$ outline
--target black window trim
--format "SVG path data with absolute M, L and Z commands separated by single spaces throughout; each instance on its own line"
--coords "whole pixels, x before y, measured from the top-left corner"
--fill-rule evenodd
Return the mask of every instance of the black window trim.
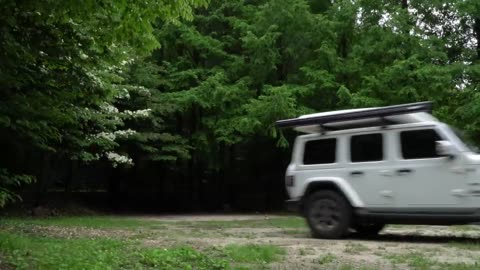
M 301 166 L 330 166 L 337 165 L 339 164 L 340 146 L 340 138 L 336 136 L 330 136 L 332 137 L 316 138 L 308 139 L 304 141 L 303 142 L 303 149 L 301 154 L 299 158 L 300 158 L 300 162 Z M 334 139 L 335 141 L 335 161 L 332 163 L 324 163 L 306 164 L 304 163 L 305 153 L 306 146 L 308 142 L 315 141 L 323 140 L 327 140 L 329 139 Z
M 439 136 L 441 140 L 443 140 L 450 141 L 435 127 L 437 126 L 424 126 L 415 128 L 407 129 L 402 129 L 398 130 L 397 135 L 396 141 L 398 142 L 398 148 L 397 155 L 399 159 L 399 160 L 404 161 L 427 160 L 436 160 L 446 158 L 445 156 L 431 157 L 416 158 L 412 158 L 408 159 L 404 158 L 403 153 L 401 137 L 401 134 L 404 132 L 417 131 L 432 130 Z
M 349 160 L 350 164 L 354 164 L 373 163 L 377 163 L 386 162 L 388 158 L 388 155 L 386 155 L 387 152 L 385 140 L 386 134 L 387 133 L 376 130 L 377 131 L 368 132 L 364 133 L 352 134 L 348 137 L 348 142 L 347 155 L 349 156 Z M 382 137 L 382 158 L 381 160 L 369 161 L 352 161 L 352 154 L 351 149 L 352 141 L 352 137 L 357 136 L 367 135 L 371 135 L 372 134 L 380 134 Z

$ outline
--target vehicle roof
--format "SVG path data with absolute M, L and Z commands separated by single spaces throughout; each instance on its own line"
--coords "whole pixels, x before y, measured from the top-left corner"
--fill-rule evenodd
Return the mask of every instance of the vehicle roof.
M 403 124 L 408 124 L 430 122 L 440 122 L 430 114 L 425 112 L 416 112 L 407 114 L 395 115 L 380 117 L 375 117 L 363 119 L 334 122 L 320 125 L 318 124 L 299 126 L 295 127 L 295 130 L 304 133 L 319 133 L 327 131 L 346 130 L 351 130 L 350 133 L 357 129 L 372 127 L 387 126 L 391 126 Z M 304 119 L 323 116 L 341 114 L 348 112 L 355 112 L 369 110 L 367 109 L 355 109 L 351 110 L 346 110 L 318 113 L 300 116 L 299 119 Z
M 316 138 L 326 136 L 326 137 L 335 136 L 340 136 L 350 134 L 356 134 L 387 130 L 403 129 L 427 127 L 433 127 L 439 125 L 441 122 L 432 117 L 434 121 L 426 121 L 405 123 L 383 126 L 379 125 L 362 127 L 346 129 L 337 130 L 331 131 L 333 130 L 326 130 L 318 132 L 310 132 L 307 134 L 298 136 L 305 139 L 312 138 Z
M 281 128 L 290 127 L 298 131 L 306 133 L 317 133 L 326 131 L 352 129 L 377 126 L 382 126 L 382 127 L 401 124 L 438 121 L 430 114 L 432 111 L 432 102 L 421 102 L 380 107 L 352 109 L 332 111 L 305 115 L 296 118 L 280 120 L 276 121 L 276 125 Z

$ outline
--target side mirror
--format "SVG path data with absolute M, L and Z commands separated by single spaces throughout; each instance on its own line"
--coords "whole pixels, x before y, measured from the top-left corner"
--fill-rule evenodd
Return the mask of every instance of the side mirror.
M 453 158 L 455 153 L 453 144 L 451 142 L 443 140 L 439 141 L 436 141 L 436 153 L 441 156 L 447 156 Z

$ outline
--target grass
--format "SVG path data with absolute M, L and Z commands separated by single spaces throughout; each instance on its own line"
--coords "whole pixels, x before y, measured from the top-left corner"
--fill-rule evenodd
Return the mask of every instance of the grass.
M 335 261 L 337 258 L 336 256 L 330 253 L 327 253 L 327 254 L 321 257 L 318 261 L 318 263 L 322 265 L 325 264 L 329 264 Z
M 141 257 L 140 262 L 142 266 L 146 266 L 155 269 L 210 269 L 215 270 L 226 269 L 230 268 L 228 261 L 224 259 L 212 257 L 207 254 L 197 251 L 190 247 L 180 247 L 182 248 L 170 249 L 148 249 L 139 253 Z
M 348 243 L 345 248 L 344 252 L 350 254 L 357 254 L 361 253 L 365 251 L 369 251 L 369 248 L 366 246 L 362 244 L 358 243 Z
M 138 218 L 130 217 L 98 216 L 90 216 L 86 217 L 61 217 L 39 218 L 6 218 L 0 221 L 0 225 L 11 225 L 15 226 L 20 225 L 59 226 L 66 227 L 83 227 L 95 229 L 133 229 L 140 228 L 161 229 L 172 224 L 182 226 L 193 227 L 197 229 L 213 229 L 236 228 L 268 228 L 273 227 L 285 229 L 289 229 L 306 228 L 306 224 L 303 218 L 297 217 L 285 217 L 267 218 L 260 220 L 224 221 L 198 221 L 194 222 L 184 221 L 165 221 L 147 220 Z
M 153 220 L 145 220 L 133 218 L 121 217 L 97 216 L 90 216 L 86 217 L 61 217 L 39 218 L 4 218 L 0 224 L 5 225 L 21 226 L 28 225 L 50 226 L 73 227 L 83 227 L 95 229 L 125 229 L 148 228 L 164 228 L 167 223 Z
M 299 217 L 278 217 L 276 218 L 267 218 L 260 220 L 253 220 L 231 221 L 198 221 L 194 222 L 184 221 L 175 222 L 175 224 L 182 226 L 193 227 L 201 229 L 214 229 L 237 228 L 270 228 L 272 227 L 284 229 L 291 229 L 306 228 L 306 224 L 303 218 Z
M 413 253 L 399 254 L 386 254 L 385 257 L 395 264 L 406 264 L 414 268 L 415 269 L 429 269 L 429 266 L 431 266 L 435 264 L 430 260 L 419 254 L 415 253 L 411 252 Z
M 397 254 L 386 254 L 385 258 L 389 259 L 394 265 L 399 264 L 406 264 L 412 268 L 418 270 L 438 269 L 447 270 L 476 270 L 480 269 L 480 264 L 476 263 L 472 264 L 462 263 L 446 263 L 435 261 L 430 258 L 428 258 L 421 254 L 417 253 L 409 252 L 411 253 Z
M 376 269 L 374 265 L 356 265 L 347 257 L 358 258 L 358 254 L 372 253 L 391 262 L 393 268 L 467 270 L 480 269 L 480 265 L 464 263 L 447 263 L 436 261 L 432 255 L 441 256 L 445 245 L 457 252 L 468 249 L 471 254 L 479 254 L 480 244 L 474 239 L 469 242 L 457 241 L 446 243 L 443 248 L 433 246 L 420 249 L 415 253 L 388 253 L 386 247 L 390 246 L 395 247 L 402 243 L 383 243 L 381 247 L 371 249 L 360 241 L 343 241 L 339 242 L 344 249 L 341 258 L 331 253 L 326 253 L 312 261 L 306 255 L 315 255 L 315 249 L 301 248 L 293 258 L 287 257 L 285 249 L 271 244 L 240 244 L 259 237 L 284 238 L 294 239 L 299 235 L 306 235 L 308 230 L 304 220 L 298 217 L 280 217 L 251 220 L 216 221 L 166 221 L 128 217 L 98 216 L 84 217 L 27 218 L 7 218 L 0 221 L 0 269 L 163 269 L 269 269 L 276 261 L 282 266 L 294 265 L 300 260 L 325 267 L 334 266 L 335 269 Z M 209 239 L 221 239 L 228 237 L 233 241 L 219 241 L 222 245 L 214 246 L 213 242 L 209 244 Z M 330 244 L 319 239 L 314 245 Z M 480 261 L 469 255 L 469 262 Z M 145 246 L 150 244 L 163 246 L 162 248 Z M 267 230 L 250 230 L 250 228 L 264 228 Z M 223 245 L 238 240 L 235 244 Z
M 132 255 L 124 249 L 125 243 L 121 241 L 108 239 L 98 239 L 94 240 L 86 239 L 73 239 L 66 241 L 60 239 L 29 236 L 2 232 L 0 235 L 0 250 L 5 261 L 17 269 L 117 269 L 129 263 L 129 259 Z
M 455 225 L 453 226 L 449 226 L 449 230 L 456 232 L 461 232 L 476 231 L 480 230 L 480 226 L 478 225 Z
M 236 262 L 255 263 L 270 263 L 278 260 L 285 254 L 285 250 L 279 247 L 273 245 L 261 244 L 252 244 L 242 245 L 230 244 L 232 245 L 227 245 L 224 249 L 225 254 L 231 259 Z
M 16 269 L 73 269 L 185 269 L 239 269 L 247 263 L 249 269 L 256 265 L 265 266 L 272 262 L 281 260 L 285 252 L 282 248 L 271 245 L 229 245 L 221 249 L 211 249 L 197 250 L 189 246 L 170 248 L 147 248 L 134 241 L 128 240 L 77 238 L 65 240 L 53 237 L 42 237 L 16 232 L 0 231 L 0 257 L 2 261 L 1 267 L 11 266 Z
M 460 249 L 469 250 L 480 250 L 480 242 L 476 241 L 471 241 L 473 242 L 450 242 L 449 241 L 448 246 L 453 247 Z

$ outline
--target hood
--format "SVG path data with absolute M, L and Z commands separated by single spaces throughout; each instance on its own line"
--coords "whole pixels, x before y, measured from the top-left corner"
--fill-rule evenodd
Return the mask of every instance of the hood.
M 466 159 L 469 164 L 473 164 L 475 165 L 480 164 L 480 154 L 470 153 L 468 153 L 464 156 L 466 156 Z

